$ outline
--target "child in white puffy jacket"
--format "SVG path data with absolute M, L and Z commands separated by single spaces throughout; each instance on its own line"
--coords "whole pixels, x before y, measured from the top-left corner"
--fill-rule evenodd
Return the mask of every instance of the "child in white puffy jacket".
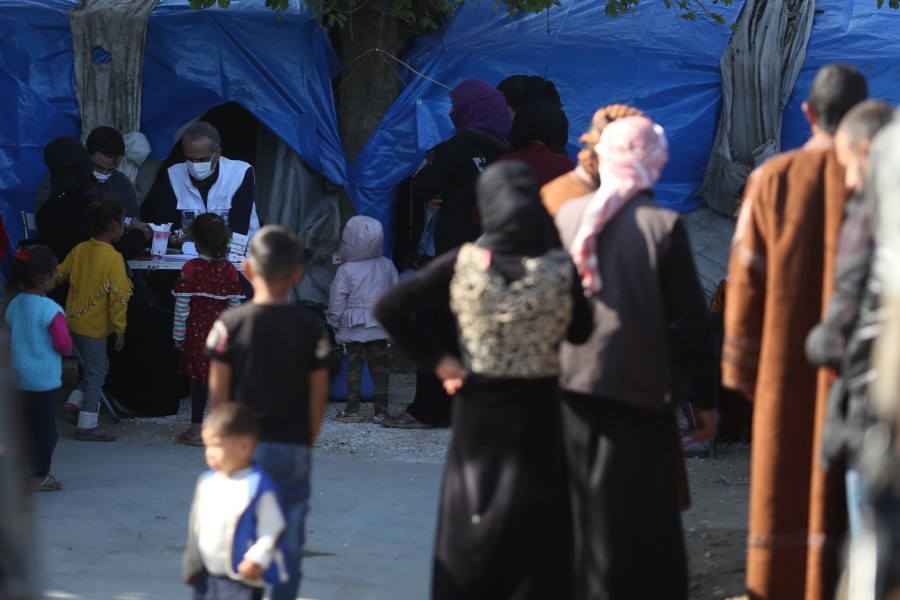
M 335 420 L 347 423 L 359 423 L 363 420 L 359 415 L 360 392 L 363 369 L 367 361 L 374 389 L 374 422 L 380 423 L 387 417 L 389 376 L 387 333 L 371 314 L 371 310 L 381 295 L 397 283 L 398 273 L 392 262 L 382 255 L 383 229 L 380 222 L 370 217 L 356 215 L 347 222 L 341 237 L 340 252 L 335 255 L 335 262 L 341 264 L 331 285 L 327 320 L 336 330 L 336 342 L 346 344 L 348 359 L 346 409 L 335 415 Z

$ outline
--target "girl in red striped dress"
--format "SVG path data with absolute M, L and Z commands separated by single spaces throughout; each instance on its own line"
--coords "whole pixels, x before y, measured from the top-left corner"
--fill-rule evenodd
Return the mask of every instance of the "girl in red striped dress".
M 205 354 L 205 342 L 213 324 L 224 310 L 238 306 L 245 297 L 240 283 L 237 268 L 227 260 L 228 246 L 231 235 L 221 217 L 213 213 L 203 213 L 196 218 L 190 228 L 199 257 L 186 263 L 182 270 L 181 277 L 174 285 L 173 294 L 176 298 L 174 333 L 175 346 L 181 350 L 179 370 L 191 379 L 192 403 L 191 428 L 178 436 L 178 442 L 192 446 L 203 446 L 200 431 L 208 395 L 207 383 L 208 379 L 209 361 Z

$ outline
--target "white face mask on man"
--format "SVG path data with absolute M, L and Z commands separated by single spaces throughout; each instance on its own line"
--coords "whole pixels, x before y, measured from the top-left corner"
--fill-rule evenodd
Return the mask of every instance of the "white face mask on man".
M 186 161 L 187 168 L 192 178 L 199 181 L 205 180 L 207 178 L 214 172 L 214 165 L 215 157 L 208 162 L 196 162 Z
M 105 174 L 94 171 L 93 174 L 96 180 L 101 184 L 105 183 L 111 176 L 111 174 Z

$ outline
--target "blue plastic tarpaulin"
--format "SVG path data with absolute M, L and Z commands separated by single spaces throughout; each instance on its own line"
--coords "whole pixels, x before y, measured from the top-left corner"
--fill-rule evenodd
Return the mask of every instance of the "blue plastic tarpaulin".
M 169 155 L 178 128 L 207 110 L 230 101 L 239 103 L 315 169 L 338 185 L 346 181 L 346 161 L 339 135 L 331 88 L 331 73 L 339 68 L 337 58 L 325 33 L 294 0 L 289 11 L 280 18 L 260 0 L 233 0 L 228 9 L 191 10 L 187 0 L 162 0 L 150 15 L 147 30 L 143 79 L 141 131 L 149 138 L 153 157 L 163 159 Z
M 340 143 L 330 78 L 340 68 L 327 37 L 296 0 L 279 21 L 261 0 L 233 0 L 229 9 L 190 10 L 187 0 L 163 0 L 149 16 L 145 53 L 141 129 L 150 141 L 153 158 L 164 158 L 170 153 L 177 128 L 211 108 L 232 100 L 242 105 L 317 171 L 346 188 L 358 212 L 381 220 L 391 240 L 391 209 L 396 185 L 410 174 L 428 148 L 452 135 L 447 90 L 401 66 L 402 93 L 352 166 L 348 161 Z M 721 94 L 718 61 L 731 33 L 727 28 L 681 20 L 658 0 L 639 6 L 635 17 L 607 18 L 602 2 L 577 0 L 543 14 L 515 17 L 494 14 L 489 6 L 465 5 L 438 33 L 420 37 L 403 60 L 424 76 L 452 87 L 467 77 L 480 77 L 493 84 L 512 74 L 538 74 L 556 82 L 570 120 L 570 154 L 577 152 L 577 139 L 596 108 L 616 101 L 638 105 L 666 128 L 673 155 L 657 190 L 660 203 L 685 211 L 701 202 L 691 194 L 699 187 L 713 138 Z M 19 96 L 1 108 L 11 119 L 20 101 L 45 103 L 39 127 L 16 117 L 17 126 L 29 134 L 24 146 L 37 149 L 57 135 L 77 135 L 78 111 L 72 72 L 72 44 L 67 11 L 75 2 L 0 0 L 0 62 L 18 83 Z M 9 163 L 18 165 L 22 176 L 17 188 L 4 192 L 4 214 L 28 208 L 45 169 L 40 158 L 9 157 Z M 3 132 L 0 147 L 18 147 L 24 137 Z M 737 15 L 737 4 L 728 15 Z
M 542 14 L 515 17 L 494 13 L 489 6 L 464 6 L 439 33 L 421 37 L 403 60 L 423 76 L 400 67 L 405 76 L 404 89 L 350 171 L 350 181 L 356 192 L 357 207 L 370 215 L 388 204 L 394 187 L 416 167 L 427 149 L 452 134 L 447 90 L 424 77 L 452 87 L 468 77 L 479 77 L 494 85 L 513 74 L 539 75 L 554 81 L 560 93 L 570 124 L 569 153 L 575 155 L 580 134 L 587 129 L 594 110 L 610 103 L 630 103 L 642 109 L 666 128 L 672 150 L 669 164 L 657 189 L 659 202 L 680 211 L 694 209 L 702 200 L 692 195 L 700 186 L 713 141 L 721 96 L 719 59 L 732 33 L 726 28 L 705 23 L 686 23 L 660 1 L 641 4 L 634 17 L 608 18 L 603 2 L 576 0 Z M 729 17 L 737 17 L 741 2 L 729 9 Z
M 900 63 L 897 59 L 897 49 L 900 45 L 900 28 L 893 26 L 900 23 L 898 15 L 890 8 L 877 9 L 876 0 L 817 0 L 816 13 L 805 60 L 792 95 L 785 108 L 782 142 L 782 151 L 800 147 L 810 137 L 810 129 L 801 112 L 801 103 L 807 98 L 815 75 L 822 66 L 837 62 L 854 64 L 867 76 L 870 97 L 888 102 L 895 105 L 900 104 Z
M 60 135 L 78 136 L 80 119 L 74 83 L 72 40 L 67 11 L 75 3 L 56 0 L 44 2 L 4 2 L 0 11 L 0 121 L 0 211 L 12 241 L 23 238 L 20 210 L 33 211 L 35 194 L 46 170 L 43 158 L 43 146 Z

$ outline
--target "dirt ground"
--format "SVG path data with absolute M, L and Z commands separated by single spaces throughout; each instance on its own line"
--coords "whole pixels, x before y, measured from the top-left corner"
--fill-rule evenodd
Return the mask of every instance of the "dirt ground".
M 682 516 L 689 561 L 691 599 L 724 599 L 744 593 L 745 554 L 748 506 L 750 448 L 741 444 L 719 445 L 716 458 L 686 460 L 691 489 L 692 508 Z M 351 425 L 332 422 L 325 423 L 315 450 L 319 454 L 340 455 L 365 459 L 373 457 L 409 462 L 441 462 L 451 434 L 449 429 L 413 430 L 392 430 L 369 423 Z M 105 411 L 101 411 L 101 424 L 121 440 L 175 444 L 175 437 L 188 426 L 190 418 L 190 402 L 186 398 L 177 416 L 124 420 L 119 425 L 113 424 Z M 391 380 L 391 414 L 398 412 L 412 399 L 415 382 L 406 364 L 396 364 Z M 60 410 L 78 373 L 69 365 L 64 376 L 64 388 L 60 396 Z M 325 419 L 344 407 L 344 403 L 330 403 Z M 72 434 L 72 427 L 59 419 L 60 436 Z M 362 405 L 363 417 L 372 412 L 371 403 Z

